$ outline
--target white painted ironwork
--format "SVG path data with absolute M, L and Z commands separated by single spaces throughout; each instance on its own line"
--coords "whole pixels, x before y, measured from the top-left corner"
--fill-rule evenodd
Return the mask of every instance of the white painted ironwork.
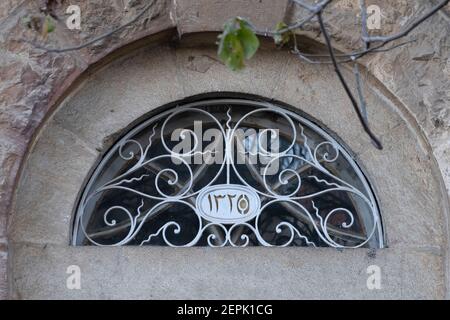
M 348 152 L 320 127 L 298 114 L 268 103 L 237 99 L 216 99 L 187 104 L 161 113 L 133 129 L 108 152 L 95 171 L 82 194 L 76 216 L 73 237 L 73 245 L 86 244 L 116 246 L 129 244 L 148 245 L 156 242 L 163 245 L 188 247 L 202 244 L 214 247 L 258 245 L 267 246 L 287 246 L 291 245 L 328 246 L 338 248 L 383 247 L 383 231 L 375 198 L 365 177 Z M 236 163 L 233 144 L 239 128 L 247 127 L 249 119 L 267 118 L 267 114 L 272 114 L 283 121 L 290 130 L 289 135 L 283 134 L 284 149 L 274 151 L 261 143 L 261 139 L 254 141 L 247 139 L 244 144 L 257 143 L 257 149 L 243 148 L 247 156 L 254 154 L 265 157 L 266 161 L 260 170 L 246 163 L 245 171 Z M 196 167 L 191 163 L 195 156 L 213 156 L 214 151 L 201 149 L 202 141 L 191 128 L 181 130 L 181 139 L 191 139 L 193 146 L 190 150 L 174 151 L 167 140 L 168 130 L 173 130 L 173 119 L 198 114 L 214 126 L 221 136 L 216 143 L 223 143 L 223 161 L 216 165 L 216 172 L 207 172 L 213 167 L 204 163 Z M 181 222 L 175 219 L 168 219 L 154 231 L 150 226 L 155 218 L 163 215 L 174 206 L 182 207 L 184 212 L 190 212 L 189 228 L 196 230 L 184 236 L 185 243 L 175 241 L 176 236 L 183 233 Z M 349 203 L 324 210 L 318 203 L 327 203 L 326 195 L 344 194 Z M 216 114 L 207 108 L 219 105 L 226 106 L 226 121 L 221 122 Z M 353 184 L 339 172 L 342 163 L 350 168 Z M 89 227 L 100 214 L 103 227 L 93 231 Z M 121 160 L 122 171 L 109 169 L 115 158 Z M 279 139 L 277 131 L 266 126 L 261 131 Z M 153 154 L 151 150 L 158 137 L 161 147 L 159 154 Z M 321 188 L 304 194 L 304 186 L 308 183 Z M 108 192 L 116 192 L 111 205 L 102 196 Z M 245 107 L 246 113 L 233 120 L 232 113 Z M 207 173 L 210 181 L 202 184 L 200 189 L 195 187 Z M 271 217 L 262 217 L 267 210 L 277 218 L 270 222 Z M 144 142 L 135 137 L 144 132 L 147 136 Z M 155 165 L 166 161 L 171 164 L 166 167 Z M 149 167 L 155 173 L 153 179 L 147 171 Z M 278 168 L 276 174 L 269 172 L 274 167 Z M 273 241 L 269 241 L 265 235 L 270 233 Z M 278 191 L 285 187 L 290 187 L 284 192 Z M 248 182 L 249 171 L 253 182 Z M 150 193 L 143 187 L 150 186 Z M 307 131 L 315 134 L 308 137 Z M 276 205 L 283 209 L 272 209 Z

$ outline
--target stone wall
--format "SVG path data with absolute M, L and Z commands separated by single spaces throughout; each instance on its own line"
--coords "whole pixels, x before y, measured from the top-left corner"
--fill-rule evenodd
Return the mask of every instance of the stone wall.
M 270 28 L 284 17 L 288 20 L 296 15 L 286 0 L 278 1 L 262 0 L 240 1 L 196 0 L 156 1 L 155 8 L 143 16 L 137 23 L 114 36 L 81 51 L 61 54 L 47 53 L 21 41 L 21 37 L 31 39 L 36 35 L 22 25 L 22 17 L 37 12 L 45 1 L 18 0 L 3 0 L 0 5 L 0 257 L 0 296 L 7 297 L 6 267 L 8 247 L 7 242 L 7 223 L 19 171 L 37 129 L 83 72 L 103 59 L 118 49 L 150 36 L 156 37 L 162 32 L 172 34 L 174 38 L 190 33 L 220 30 L 225 19 L 237 15 L 247 17 L 261 28 Z M 450 188 L 450 20 L 446 10 L 439 13 L 416 30 L 413 35 L 417 41 L 387 54 L 368 56 L 362 61 L 367 68 L 400 102 L 405 111 L 404 117 L 411 117 L 423 131 L 424 137 L 419 143 L 432 145 L 433 155 L 429 157 L 437 159 L 445 185 Z M 58 22 L 57 31 L 49 35 L 48 41 L 51 46 L 62 47 L 86 41 L 130 19 L 145 5 L 146 1 L 94 1 L 83 0 L 76 3 L 82 7 L 82 32 L 66 30 L 63 21 Z M 331 27 L 333 39 L 337 48 L 347 50 L 358 45 L 357 20 L 357 1 L 341 0 L 327 10 L 327 22 Z M 397 30 L 398 21 L 404 24 L 408 17 L 423 11 L 425 5 L 423 1 L 379 1 L 372 1 L 379 4 L 385 14 L 383 18 L 383 30 L 390 32 Z M 63 0 L 57 11 L 60 15 L 71 1 Z M 305 35 L 319 41 L 316 30 L 312 30 Z M 390 133 L 382 133 L 385 138 Z

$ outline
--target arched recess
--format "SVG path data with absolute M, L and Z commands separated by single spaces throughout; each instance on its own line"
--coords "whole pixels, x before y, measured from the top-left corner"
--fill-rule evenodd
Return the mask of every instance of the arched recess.
M 152 115 L 125 134 L 106 152 L 83 188 L 75 215 L 71 243 L 77 245 L 117 246 L 128 245 L 162 245 L 174 247 L 208 246 L 213 247 L 233 246 L 237 247 L 256 246 L 278 247 L 297 246 L 348 248 L 383 248 L 385 244 L 381 218 L 376 198 L 364 174 L 342 143 L 297 108 L 243 93 L 213 92 L 195 96 L 152 110 Z
M 286 52 L 263 48 L 242 72 L 230 72 L 216 59 L 215 48 L 207 35 L 198 35 L 178 46 L 161 44 L 131 52 L 89 75 L 76 90 L 70 93 L 47 120 L 34 141 L 22 171 L 17 188 L 10 229 L 10 281 L 12 297 L 33 298 L 45 297 L 92 298 L 369 298 L 437 298 L 445 296 L 445 259 L 441 253 L 446 249 L 445 202 L 436 167 L 425 142 L 397 101 L 387 93 L 383 86 L 367 76 L 368 113 L 373 130 L 381 136 L 384 147 L 382 151 L 376 150 L 361 129 L 353 111 L 331 68 L 305 64 Z M 346 250 L 295 248 L 276 249 L 258 248 L 208 250 L 203 248 L 178 249 L 166 248 L 93 248 L 69 246 L 69 242 L 74 208 L 84 182 L 103 154 L 117 138 L 160 106 L 201 94 L 231 92 L 265 97 L 295 106 L 331 130 L 344 142 L 366 174 L 378 198 L 387 237 L 388 248 L 370 254 L 365 250 Z M 65 270 L 71 265 L 81 266 L 84 290 L 66 290 Z M 383 271 L 383 290 L 368 290 L 366 269 L 371 265 L 378 265 Z

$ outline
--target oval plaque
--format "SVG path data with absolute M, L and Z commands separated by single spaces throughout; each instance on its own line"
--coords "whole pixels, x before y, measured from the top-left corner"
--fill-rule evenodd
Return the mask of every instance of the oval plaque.
M 243 185 L 227 184 L 208 186 L 200 192 L 196 201 L 196 206 L 201 216 L 210 221 L 219 223 L 232 224 L 247 221 L 254 217 L 260 211 L 260 201 L 257 193 L 253 190 Z

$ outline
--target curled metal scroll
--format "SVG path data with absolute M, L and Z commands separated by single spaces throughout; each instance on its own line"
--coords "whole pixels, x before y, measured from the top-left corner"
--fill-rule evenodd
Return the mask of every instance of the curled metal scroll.
M 268 103 L 231 99 L 218 99 L 194 103 L 169 110 L 148 120 L 131 131 L 114 146 L 99 165 L 90 179 L 81 197 L 76 216 L 73 241 L 74 245 L 87 244 L 102 246 L 145 245 L 159 244 L 176 247 L 187 247 L 202 244 L 212 247 L 260 245 L 265 246 L 326 246 L 338 248 L 383 247 L 383 234 L 381 220 L 375 198 L 367 181 L 360 169 L 344 148 L 322 129 L 310 121 L 292 112 Z M 239 129 L 248 127 L 248 119 L 262 117 L 267 114 L 272 114 L 285 124 L 282 150 L 269 150 L 258 141 L 256 151 L 245 150 L 245 154 L 261 155 L 270 160 L 262 168 L 246 167 L 244 171 L 234 160 L 233 142 Z M 192 149 L 175 152 L 167 140 L 175 119 L 190 119 L 196 116 L 207 120 L 220 134 L 224 153 L 223 162 L 215 167 L 215 171 L 206 165 L 201 166 L 201 173 L 188 161 L 196 156 L 214 155 L 211 150 L 201 151 L 201 142 L 189 122 L 180 132 L 181 139 L 192 139 Z M 189 219 L 189 233 L 183 235 L 183 241 L 176 240 L 178 235 L 183 234 L 185 220 L 170 219 L 154 228 L 148 227 L 154 217 L 164 215 L 167 209 L 175 204 Z M 357 181 L 357 185 L 350 183 L 332 164 L 344 161 Z M 106 179 L 109 161 L 116 158 L 122 161 L 124 169 L 118 174 Z M 94 220 L 103 225 L 101 235 L 111 234 L 110 240 L 106 241 L 90 231 L 90 225 Z M 118 198 L 115 204 L 108 207 L 103 194 L 114 191 L 119 197 L 123 194 L 123 205 Z M 218 200 L 227 201 L 228 209 L 226 218 L 223 211 L 204 213 L 219 204 Z M 332 194 L 337 204 L 331 208 L 322 208 L 320 204 Z M 248 111 L 233 120 L 233 112 L 243 105 Z M 267 174 L 274 162 L 282 164 L 276 174 Z M 358 204 L 353 207 L 338 204 L 341 197 Z M 210 106 L 225 105 L 227 109 L 219 115 Z M 161 147 L 158 154 L 153 154 L 152 149 L 158 137 Z M 175 161 L 177 166 L 158 167 L 153 164 Z M 209 181 L 198 188 L 198 181 L 208 173 Z M 273 128 L 263 127 L 261 132 L 277 136 Z M 272 212 L 281 212 L 280 216 L 271 221 Z M 145 169 L 154 166 L 153 178 Z M 134 207 L 130 207 L 131 199 L 140 199 Z M 307 184 L 316 186 L 314 190 L 308 192 Z M 145 139 L 135 137 L 146 133 Z M 314 137 L 308 136 L 308 132 L 314 132 Z M 358 227 L 364 231 L 355 232 Z M 226 181 L 220 181 L 224 176 Z

